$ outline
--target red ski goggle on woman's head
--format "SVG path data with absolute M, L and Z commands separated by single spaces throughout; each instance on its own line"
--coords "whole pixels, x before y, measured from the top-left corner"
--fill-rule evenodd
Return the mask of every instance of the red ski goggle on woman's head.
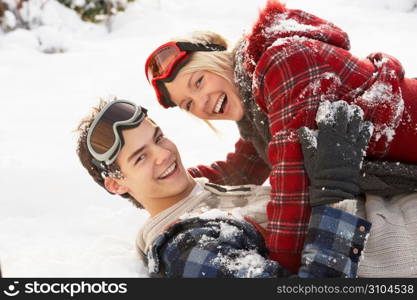
M 206 44 L 183 42 L 169 42 L 157 48 L 148 58 L 145 64 L 145 73 L 149 82 L 151 83 L 155 90 L 159 103 L 165 108 L 173 107 L 177 105 L 170 99 L 169 94 L 164 84 L 165 82 L 169 82 L 175 79 L 176 76 L 180 69 L 187 63 L 190 58 L 190 53 L 198 51 L 225 51 L 226 47 L 216 44 Z

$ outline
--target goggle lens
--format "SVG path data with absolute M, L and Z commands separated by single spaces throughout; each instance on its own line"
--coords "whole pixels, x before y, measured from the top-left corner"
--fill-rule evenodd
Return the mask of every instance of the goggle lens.
M 158 50 L 153 54 L 148 63 L 147 70 L 147 76 L 150 83 L 154 79 L 166 74 L 171 67 L 177 60 L 181 53 L 179 49 L 173 45 L 169 45 L 162 48 Z
M 121 102 L 116 102 L 107 109 L 103 114 L 91 133 L 91 146 L 95 152 L 99 154 L 103 154 L 109 150 L 113 145 L 115 141 L 115 138 L 113 130 L 113 125 L 115 122 L 128 120 L 133 117 L 136 111 L 136 107 L 132 104 Z

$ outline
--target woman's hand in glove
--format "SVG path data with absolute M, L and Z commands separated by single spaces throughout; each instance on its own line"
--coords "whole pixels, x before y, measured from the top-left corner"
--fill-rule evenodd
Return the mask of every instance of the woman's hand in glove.
M 327 204 L 354 198 L 359 194 L 359 180 L 361 166 L 363 157 L 373 130 L 373 126 L 371 122 L 363 122 L 363 112 L 359 106 L 351 105 L 344 101 L 333 102 L 325 101 L 320 106 L 317 113 L 316 120 L 318 128 L 318 132 L 305 127 L 300 128 L 298 131 L 304 157 L 304 163 L 310 182 L 309 192 L 310 194 L 310 205 L 313 206 Z

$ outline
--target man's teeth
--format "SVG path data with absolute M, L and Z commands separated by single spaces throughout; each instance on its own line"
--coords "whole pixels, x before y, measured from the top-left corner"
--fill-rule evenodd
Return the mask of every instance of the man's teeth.
M 162 179 L 168 176 L 174 171 L 176 167 L 176 163 L 174 163 L 162 174 L 161 175 L 159 178 Z
M 214 112 L 215 113 L 219 113 L 219 112 L 226 97 L 226 94 L 223 94 L 218 101 L 215 107 Z

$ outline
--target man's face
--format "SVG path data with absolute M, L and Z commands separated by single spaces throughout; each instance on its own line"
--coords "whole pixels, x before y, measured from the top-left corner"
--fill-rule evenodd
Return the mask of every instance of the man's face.
M 129 193 L 143 204 L 148 211 L 152 212 L 151 206 L 164 206 L 168 203 L 171 205 L 187 196 L 194 186 L 193 180 L 183 166 L 181 160 L 180 155 L 174 143 L 165 137 L 158 126 L 148 119 L 145 119 L 138 127 L 121 131 L 124 139 L 124 144 L 118 156 L 117 161 L 124 178 L 120 180 L 117 180 L 119 184 L 127 188 Z

